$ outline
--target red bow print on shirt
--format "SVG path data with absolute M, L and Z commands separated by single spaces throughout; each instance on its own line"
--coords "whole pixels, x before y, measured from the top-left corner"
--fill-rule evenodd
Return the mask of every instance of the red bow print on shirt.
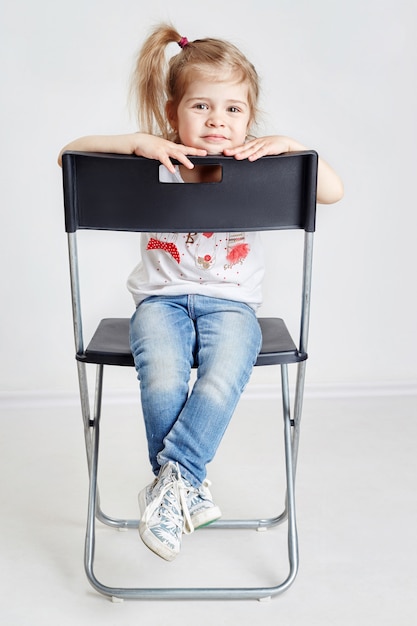
M 180 257 L 179 252 L 177 247 L 174 243 L 170 242 L 164 242 L 154 238 L 150 238 L 147 245 L 147 250 L 161 249 L 167 252 L 176 260 L 179 265 L 180 262 Z

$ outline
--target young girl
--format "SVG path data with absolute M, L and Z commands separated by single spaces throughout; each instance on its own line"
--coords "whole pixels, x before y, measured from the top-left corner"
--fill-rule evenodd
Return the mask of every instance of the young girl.
M 138 494 L 141 516 L 139 531 L 143 542 L 163 559 L 172 560 L 180 551 L 182 534 L 214 521 L 222 514 L 213 501 L 206 480 L 206 466 L 213 458 L 252 370 L 261 345 L 261 332 L 255 313 L 261 302 L 263 265 L 258 233 L 146 233 L 141 236 L 141 262 L 129 276 L 128 285 L 137 307 L 131 321 L 131 347 L 141 388 L 141 399 L 151 465 L 156 479 Z M 134 154 L 161 161 L 161 180 L 175 183 L 215 180 L 218 175 L 216 166 L 195 168 L 187 156 L 219 154 L 252 161 L 264 156 L 307 149 L 289 137 L 275 136 L 247 139 L 256 118 L 259 87 L 255 68 L 236 47 L 225 41 L 207 38 L 190 42 L 169 25 L 162 25 L 152 32 L 139 54 L 132 84 L 138 106 L 140 127 L 144 132 L 115 136 L 93 136 L 77 139 L 64 149 Z M 343 195 L 343 184 L 330 166 L 319 159 L 317 202 L 330 203 L 338 201 Z M 173 42 L 182 49 L 166 63 L 166 46 Z M 191 368 L 197 363 L 197 377 L 190 393 L 189 384 Z M 176 159 L 180 164 L 175 167 L 170 159 Z

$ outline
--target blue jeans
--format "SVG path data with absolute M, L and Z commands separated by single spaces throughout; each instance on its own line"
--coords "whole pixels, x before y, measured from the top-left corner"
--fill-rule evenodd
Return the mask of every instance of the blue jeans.
M 140 384 L 142 408 L 152 469 L 156 475 L 161 466 L 169 461 L 178 462 L 182 476 L 198 487 L 206 478 L 206 466 L 213 458 L 244 388 L 248 381 L 261 346 L 261 331 L 254 311 L 244 303 L 197 295 L 171 297 L 152 296 L 141 302 L 131 320 L 130 333 L 131 347 Z M 197 363 L 197 378 L 190 392 L 189 385 L 191 367 Z

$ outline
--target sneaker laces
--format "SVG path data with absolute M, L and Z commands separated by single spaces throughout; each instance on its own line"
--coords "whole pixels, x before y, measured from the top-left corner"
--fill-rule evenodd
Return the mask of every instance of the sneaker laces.
M 193 486 L 188 480 L 184 479 L 185 484 L 187 491 L 187 496 L 193 494 L 197 497 L 203 499 L 207 499 L 207 498 L 211 500 L 211 494 L 209 488 L 212 484 L 210 480 L 206 478 L 200 486 L 198 487 Z
M 177 477 L 172 471 L 170 477 L 165 480 L 161 490 L 157 497 L 152 502 L 152 506 L 148 506 L 144 512 L 143 521 L 148 523 L 158 508 L 167 511 L 168 515 L 179 529 L 183 524 L 183 530 L 184 534 L 191 534 L 194 530 L 194 528 L 189 511 L 186 498 L 188 490 L 182 478 L 179 468 L 178 463 L 176 463 Z M 170 505 L 175 505 L 176 501 L 180 503 L 180 509 L 183 515 L 183 521 L 180 515 L 176 515 L 174 520 L 173 513 L 173 509 L 169 509 L 164 503 L 166 499 Z
M 184 534 L 191 534 L 194 530 L 194 525 L 193 525 L 187 502 L 188 489 L 179 471 L 178 470 L 179 479 L 177 483 L 179 495 L 179 498 L 184 518 L 184 526 L 183 530 Z

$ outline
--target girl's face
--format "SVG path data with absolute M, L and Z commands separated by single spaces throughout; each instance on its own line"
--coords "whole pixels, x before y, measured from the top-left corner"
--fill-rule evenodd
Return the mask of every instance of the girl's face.
M 207 150 L 207 154 L 221 154 L 225 149 L 237 147 L 244 144 L 251 118 L 251 113 L 248 101 L 248 85 L 243 82 L 219 81 L 199 79 L 189 83 L 176 111 L 172 102 L 168 102 L 167 107 L 168 119 L 173 129 L 177 131 L 180 141 L 183 145 Z

